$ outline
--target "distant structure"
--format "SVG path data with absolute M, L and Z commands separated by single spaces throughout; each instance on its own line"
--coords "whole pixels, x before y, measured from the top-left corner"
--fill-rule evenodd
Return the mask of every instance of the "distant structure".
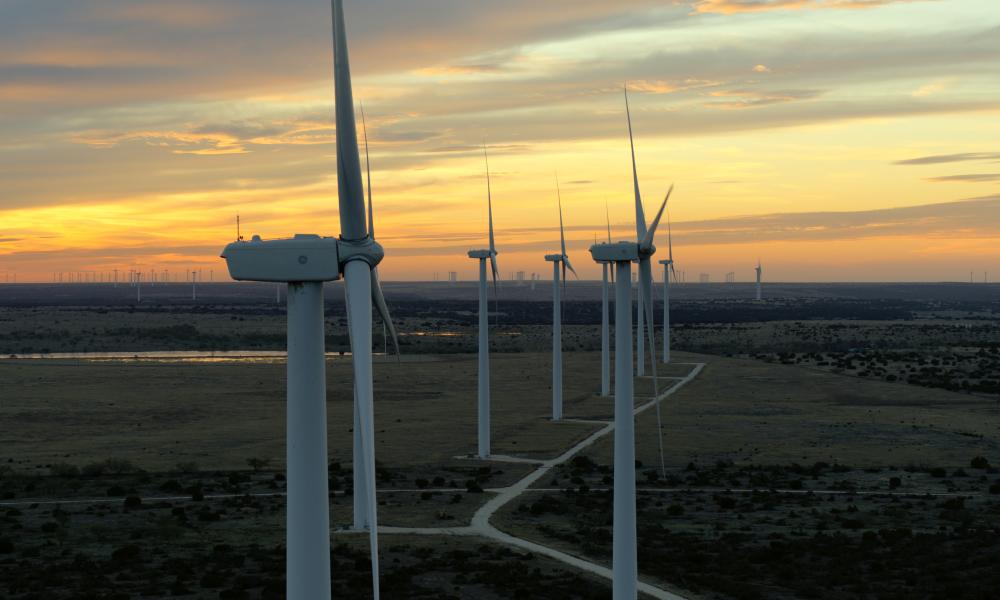
M 762 296 L 762 268 L 759 258 L 758 263 L 755 268 L 756 280 L 756 300 L 761 302 Z
M 458 278 L 457 272 L 455 271 L 449 271 L 448 274 L 448 281 L 453 284 L 457 282 Z
M 708 273 L 700 273 L 699 276 L 699 282 L 703 284 L 706 284 L 710 282 L 710 277 Z
M 516 276 L 515 278 L 518 285 L 524 285 L 525 277 L 525 272 L 523 271 L 518 271 L 516 272 Z
M 735 283 L 735 272 L 727 272 L 725 276 L 725 281 L 727 284 L 731 284 Z
M 496 289 L 499 272 L 497 264 L 493 224 L 492 207 L 488 159 L 484 146 L 484 157 L 486 157 L 486 174 L 488 209 L 488 237 L 489 247 L 485 249 L 469 250 L 468 257 L 478 260 L 479 317 L 478 322 L 478 382 L 477 386 L 478 448 L 478 457 L 484 459 L 491 455 L 490 432 L 490 375 L 488 334 L 487 259 L 489 263 L 494 287 L 494 296 L 496 300 Z
M 561 204 L 561 194 L 557 183 L 557 193 L 559 209 L 560 235 L 560 253 L 544 255 L 545 260 L 553 263 L 553 300 L 552 365 L 552 421 L 562 420 L 563 407 L 562 384 L 562 349 L 561 306 L 562 300 L 560 286 L 560 269 L 564 286 L 567 269 L 576 275 L 566 251 Z

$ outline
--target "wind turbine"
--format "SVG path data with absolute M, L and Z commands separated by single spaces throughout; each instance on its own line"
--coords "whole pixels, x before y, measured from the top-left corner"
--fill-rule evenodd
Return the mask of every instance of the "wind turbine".
M 762 290 L 761 286 L 762 270 L 760 259 L 758 259 L 758 263 L 755 268 L 756 280 L 756 300 L 761 302 L 762 296 Z
M 650 258 L 655 251 L 653 238 L 661 216 L 670 194 L 669 190 L 658 215 L 639 243 L 627 242 L 596 244 L 589 248 L 594 260 L 601 263 L 614 263 L 617 277 L 615 300 L 616 321 L 615 336 L 614 449 L 613 530 L 613 600 L 632 600 L 636 599 L 637 563 L 634 405 L 632 372 L 631 283 L 632 262 L 639 262 L 639 293 L 646 298 L 645 307 L 648 336 L 652 356 L 653 337 L 652 306 L 652 281 Z M 657 397 L 655 360 L 651 360 L 655 393 Z M 643 332 L 639 330 L 638 337 L 643 338 Z
M 337 238 L 301 233 L 290 239 L 264 241 L 257 235 L 250 241 L 234 241 L 223 251 L 232 279 L 287 283 L 288 346 L 287 495 L 286 596 L 289 600 L 326 600 L 330 598 L 330 544 L 327 451 L 323 293 L 323 282 L 344 278 L 354 374 L 354 394 L 360 414 L 356 424 L 362 435 L 374 596 L 379 599 L 376 508 L 374 484 L 373 395 L 371 332 L 373 304 L 388 324 L 389 316 L 375 268 L 385 255 L 383 249 L 373 238 L 365 218 L 365 208 L 355 124 L 350 73 L 342 0 L 332 0 L 336 113 L 336 148 L 341 235 Z
M 670 215 L 668 210 L 667 212 L 668 242 L 668 259 L 659 261 L 660 264 L 664 265 L 664 283 L 663 320 L 663 357 L 662 361 L 665 365 L 670 362 L 670 320 L 669 281 L 671 273 L 676 283 L 676 275 L 672 252 L 672 237 Z
M 468 257 L 479 260 L 479 337 L 478 362 L 478 458 L 486 458 L 490 456 L 491 442 L 490 409 L 490 376 L 488 330 L 488 308 L 486 266 L 486 259 L 490 260 L 495 299 L 498 273 L 493 225 L 490 179 L 488 156 L 484 146 L 484 157 L 486 161 L 486 175 L 488 202 L 488 227 L 489 249 L 469 250 Z
M 565 281 L 567 269 L 577 276 L 569 260 L 566 250 L 561 203 L 561 193 L 557 182 L 557 195 L 559 206 L 560 232 L 561 253 L 545 255 L 545 260 L 553 263 L 553 330 L 552 343 L 553 359 L 552 382 L 552 420 L 561 420 L 563 411 L 562 384 L 561 311 L 560 268 L 561 266 L 563 283 Z

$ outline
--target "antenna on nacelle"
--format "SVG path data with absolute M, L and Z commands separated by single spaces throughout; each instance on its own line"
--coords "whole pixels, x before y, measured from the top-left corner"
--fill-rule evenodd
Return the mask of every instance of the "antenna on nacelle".
M 241 241 L 244 239 L 243 238 L 240 231 L 240 217 L 238 213 L 237 213 L 236 217 L 237 233 L 237 241 Z

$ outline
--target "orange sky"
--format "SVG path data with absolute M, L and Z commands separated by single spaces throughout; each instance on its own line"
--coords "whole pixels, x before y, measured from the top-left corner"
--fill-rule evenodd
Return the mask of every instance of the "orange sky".
M 517 270 L 550 276 L 542 256 L 558 248 L 557 173 L 562 190 L 570 254 L 582 278 L 599 276 L 585 249 L 604 228 L 607 202 L 616 239 L 634 234 L 630 169 L 621 85 L 630 82 L 639 176 L 648 214 L 654 212 L 671 182 L 675 260 L 691 281 L 702 271 L 721 281 L 728 270 L 749 281 L 759 256 L 770 280 L 805 281 L 967 280 L 969 271 L 1000 270 L 1000 31 L 1000 12 L 993 1 L 729 0 L 598 2 L 592 0 L 494 3 L 474 0 L 346 0 L 356 94 L 369 116 L 377 234 L 388 255 L 380 269 L 385 279 L 428 279 L 453 269 L 470 279 L 476 267 L 464 251 L 485 245 L 485 179 L 480 144 L 489 143 L 500 266 L 505 278 Z M 218 251 L 235 236 L 235 214 L 241 214 L 245 232 L 271 237 L 310 232 L 332 235 L 338 231 L 328 2 L 296 0 L 280 7 L 264 0 L 160 3 L 93 0 L 50 4 L 18 3 L 0 5 L 0 279 L 51 281 L 55 272 L 212 269 L 218 281 L 225 271 Z

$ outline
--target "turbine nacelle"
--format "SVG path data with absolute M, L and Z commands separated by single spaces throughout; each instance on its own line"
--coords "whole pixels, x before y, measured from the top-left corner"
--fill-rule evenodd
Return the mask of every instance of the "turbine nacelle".
M 638 244 L 634 242 L 619 242 L 615 243 L 600 243 L 592 245 L 589 250 L 593 258 L 597 262 L 607 263 L 614 262 L 631 262 L 639 260 L 640 253 L 640 249 Z
M 469 250 L 468 253 L 469 258 L 478 259 L 487 259 L 496 256 L 496 252 L 494 252 L 488 249 L 482 249 L 478 250 Z
M 296 234 L 293 238 L 264 240 L 255 234 L 250 241 L 235 241 L 226 246 L 221 255 L 226 261 L 230 275 L 234 280 L 270 282 L 314 282 L 333 281 L 341 278 L 346 264 L 354 260 L 362 260 L 374 268 L 384 257 L 384 249 L 369 237 L 358 241 L 349 241 L 312 234 Z
M 550 262 L 564 262 L 567 257 L 563 254 L 549 254 L 544 256 L 544 260 Z

